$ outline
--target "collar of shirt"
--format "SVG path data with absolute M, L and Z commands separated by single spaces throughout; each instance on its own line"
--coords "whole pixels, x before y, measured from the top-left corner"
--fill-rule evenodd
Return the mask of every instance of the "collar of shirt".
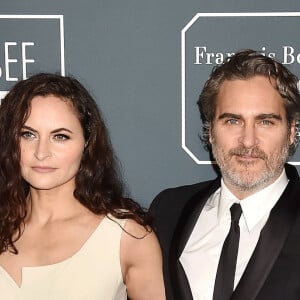
M 249 233 L 259 221 L 268 213 L 269 213 L 279 199 L 284 190 L 289 182 L 284 169 L 282 173 L 279 177 L 275 182 L 263 189 L 258 192 L 251 195 L 241 200 L 234 196 L 226 186 L 222 178 L 222 181 L 221 179 L 220 197 L 214 197 L 214 199 L 219 202 L 213 204 L 218 206 L 218 223 L 228 212 L 230 208 L 233 203 L 240 203 L 242 208 L 243 216 Z

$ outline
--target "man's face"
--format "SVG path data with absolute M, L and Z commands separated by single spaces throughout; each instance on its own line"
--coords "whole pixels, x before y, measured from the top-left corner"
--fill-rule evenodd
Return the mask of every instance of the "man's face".
M 288 149 L 290 144 L 293 143 L 295 132 L 295 127 L 293 123 L 289 131 L 285 110 L 282 98 L 272 85 L 268 77 L 256 76 L 247 80 L 228 80 L 223 83 L 218 94 L 216 104 L 216 111 L 210 134 L 210 140 L 214 157 L 220 168 L 224 181 L 227 186 L 235 195 L 241 199 L 267 186 L 276 180 L 281 173 L 288 156 Z

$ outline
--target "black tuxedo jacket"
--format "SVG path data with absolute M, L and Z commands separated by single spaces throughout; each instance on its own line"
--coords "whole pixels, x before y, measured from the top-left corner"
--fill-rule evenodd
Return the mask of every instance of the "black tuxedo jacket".
M 289 180 L 288 185 L 278 201 L 271 211 L 267 222 L 261 232 L 259 240 L 243 275 L 232 296 L 231 300 L 300 300 L 300 179 L 296 170 L 293 166 L 286 164 L 286 170 Z M 163 252 L 165 286 L 168 300 L 188 300 L 193 299 L 187 278 L 179 259 L 202 209 L 210 195 L 220 187 L 220 177 L 215 180 L 166 190 L 162 192 L 155 198 L 150 207 L 150 211 L 154 218 L 154 228 L 158 236 Z

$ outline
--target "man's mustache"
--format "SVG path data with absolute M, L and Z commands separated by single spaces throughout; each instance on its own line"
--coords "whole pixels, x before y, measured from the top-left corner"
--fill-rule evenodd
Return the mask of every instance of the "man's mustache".
M 265 152 L 257 147 L 250 148 L 244 147 L 236 147 L 238 148 L 231 149 L 229 152 L 229 153 L 232 157 L 233 155 L 240 156 L 248 156 L 252 158 L 259 158 L 264 160 L 267 159 L 267 156 Z

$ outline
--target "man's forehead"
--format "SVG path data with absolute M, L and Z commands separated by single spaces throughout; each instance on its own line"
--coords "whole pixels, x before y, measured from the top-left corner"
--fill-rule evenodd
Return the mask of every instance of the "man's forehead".
M 286 113 L 285 111 L 284 100 L 280 94 L 270 82 L 268 78 L 260 76 L 261 77 L 255 77 L 248 79 L 237 79 L 224 81 L 216 98 L 216 117 L 224 113 L 240 115 L 242 117 L 255 117 L 265 114 L 272 114 L 284 117 Z

